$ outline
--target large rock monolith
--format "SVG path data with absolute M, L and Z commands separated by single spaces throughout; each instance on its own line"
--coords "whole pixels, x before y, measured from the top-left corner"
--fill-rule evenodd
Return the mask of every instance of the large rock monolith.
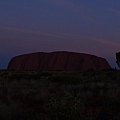
M 49 52 L 51 53 L 39 52 L 33 53 L 20 55 L 12 58 L 8 66 L 8 70 L 25 71 L 85 71 L 91 69 L 97 70 L 101 70 L 109 68 L 111 68 L 107 61 L 103 58 L 88 54 L 82 53 L 68 52 L 64 51 L 61 51 L 57 52 Z

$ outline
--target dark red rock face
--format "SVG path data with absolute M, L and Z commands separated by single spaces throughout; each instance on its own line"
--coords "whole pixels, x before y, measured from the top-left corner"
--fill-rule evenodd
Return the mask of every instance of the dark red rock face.
M 85 71 L 90 69 L 99 70 L 110 68 L 111 68 L 107 61 L 103 58 L 102 58 L 92 55 L 82 53 L 66 52 L 62 51 L 64 52 L 54 52 L 48 53 L 40 52 L 28 54 L 24 54 L 24 55 L 17 56 L 11 59 L 8 66 L 8 70 L 26 71 L 32 70 L 33 72 L 34 70 L 37 71 Z

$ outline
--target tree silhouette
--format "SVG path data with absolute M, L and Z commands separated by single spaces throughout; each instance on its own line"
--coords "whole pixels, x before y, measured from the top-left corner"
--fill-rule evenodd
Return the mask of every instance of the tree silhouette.
M 120 68 L 120 52 L 119 52 L 117 53 L 116 54 L 116 59 L 117 61 L 116 62 Z

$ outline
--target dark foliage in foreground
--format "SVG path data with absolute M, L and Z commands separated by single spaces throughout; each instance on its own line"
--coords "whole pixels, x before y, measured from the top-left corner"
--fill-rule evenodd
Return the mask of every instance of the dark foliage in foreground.
M 104 120 L 102 119 L 108 120 L 112 119 L 113 120 L 120 120 L 120 89 L 119 91 L 120 85 L 120 71 L 112 69 L 114 70 L 95 71 L 79 72 L 64 73 L 66 72 L 25 72 L 3 71 L 0 72 L 0 120 L 8 120 L 12 119 L 17 120 L 67 120 L 65 119 L 72 120 Z

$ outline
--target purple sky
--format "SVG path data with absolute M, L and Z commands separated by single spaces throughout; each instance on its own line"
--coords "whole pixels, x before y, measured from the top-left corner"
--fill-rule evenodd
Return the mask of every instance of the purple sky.
M 106 58 L 112 67 L 116 67 L 117 66 L 115 62 L 116 61 L 115 56 L 116 52 L 120 51 L 120 0 L 0 0 L 0 69 L 6 68 L 9 61 L 12 57 L 21 54 L 42 51 L 46 52 L 57 51 L 70 51 L 83 53 L 87 53 L 95 55 Z

